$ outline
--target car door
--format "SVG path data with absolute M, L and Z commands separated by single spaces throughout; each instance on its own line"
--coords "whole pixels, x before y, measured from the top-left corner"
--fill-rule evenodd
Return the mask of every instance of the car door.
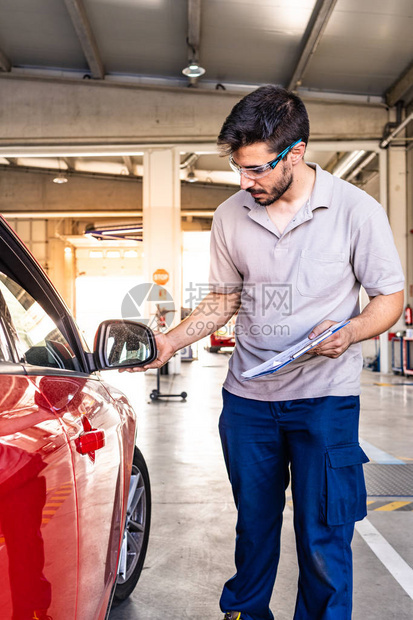
M 64 430 L 70 450 L 76 490 L 78 543 L 77 617 L 92 619 L 104 617 L 114 581 L 125 515 L 127 494 L 125 490 L 129 483 L 132 450 L 127 446 L 134 441 L 134 420 L 131 428 L 131 416 L 116 403 L 97 375 L 90 374 L 89 368 L 93 366 L 90 354 L 86 351 L 70 314 L 44 274 L 27 251 L 9 230 L 3 230 L 4 237 L 14 256 L 4 262 L 4 251 L 0 256 L 0 283 L 12 309 L 15 347 L 25 373 L 58 419 Z
M 0 618 L 18 620 L 48 617 L 74 619 L 76 615 L 76 587 L 78 576 L 78 546 L 75 483 L 69 444 L 61 423 L 39 390 L 25 374 L 23 367 L 16 359 L 8 330 L 10 326 L 10 314 L 0 291 L 0 572 L 2 586 L 0 590 Z
M 95 619 L 104 617 L 113 583 L 116 577 L 117 561 L 125 516 L 124 507 L 126 479 L 129 480 L 130 467 L 125 475 L 123 433 L 128 421 L 118 410 L 108 392 L 98 379 L 66 377 L 57 384 L 55 376 L 40 377 L 39 387 L 64 424 L 71 447 L 77 488 L 78 508 L 79 548 L 78 617 Z M 133 443 L 134 429 L 132 429 L 131 442 Z

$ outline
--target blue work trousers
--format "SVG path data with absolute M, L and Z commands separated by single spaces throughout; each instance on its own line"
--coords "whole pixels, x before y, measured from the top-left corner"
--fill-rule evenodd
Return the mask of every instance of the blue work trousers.
M 220 603 L 222 611 L 242 611 L 242 620 L 274 620 L 269 605 L 276 576 L 280 552 L 280 537 L 286 490 L 290 476 L 294 511 L 294 525 L 299 569 L 298 590 L 294 620 L 350 620 L 352 605 L 352 561 L 351 544 L 355 521 L 366 517 L 366 492 L 362 464 L 368 460 L 358 443 L 359 396 L 326 397 L 275 402 L 260 401 L 236 396 L 223 389 L 224 404 L 219 426 L 224 455 L 238 513 L 235 558 L 236 574 L 225 584 Z

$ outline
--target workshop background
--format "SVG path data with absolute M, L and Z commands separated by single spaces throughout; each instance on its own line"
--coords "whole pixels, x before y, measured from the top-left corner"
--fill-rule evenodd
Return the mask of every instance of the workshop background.
M 413 618 L 413 552 L 411 532 L 413 499 L 412 390 L 413 358 L 411 309 L 413 290 L 413 0 L 13 0 L 0 0 L 0 210 L 48 273 L 92 345 L 95 330 L 101 319 L 122 317 L 122 302 L 132 287 L 149 282 L 163 284 L 175 302 L 174 325 L 207 292 L 209 231 L 215 208 L 238 189 L 239 178 L 218 154 L 215 139 L 226 116 L 241 97 L 264 83 L 280 84 L 300 94 L 310 114 L 311 134 L 306 158 L 373 195 L 387 212 L 406 277 L 406 313 L 389 332 L 363 345 L 364 356 L 362 434 L 371 461 L 384 467 L 376 479 L 368 478 L 371 510 L 368 519 L 392 551 L 381 557 L 370 545 L 365 529 L 355 536 L 355 620 Z M 147 404 L 155 376 L 114 377 L 134 401 L 141 421 L 140 434 L 153 482 L 154 513 L 147 567 L 131 600 L 111 611 L 111 619 L 149 620 L 220 617 L 217 602 L 223 581 L 231 575 L 235 516 L 216 431 L 221 389 L 229 349 L 222 348 L 211 354 L 208 341 L 186 352 L 162 379 L 165 391 L 188 391 L 188 401 L 173 399 Z M 292 618 L 296 575 L 290 504 L 286 507 L 285 553 L 274 598 L 277 619 Z M 137 320 L 154 309 L 136 308 Z M 405 483 L 398 485 L 402 466 Z

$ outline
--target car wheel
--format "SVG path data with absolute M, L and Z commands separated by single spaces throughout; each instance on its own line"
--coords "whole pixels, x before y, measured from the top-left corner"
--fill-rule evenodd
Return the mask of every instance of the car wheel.
M 147 549 L 149 536 L 151 512 L 151 496 L 149 475 L 145 461 L 139 449 L 135 448 L 128 500 L 126 521 L 124 535 L 122 543 L 118 571 L 117 583 L 114 595 L 115 599 L 120 601 L 126 599 L 131 593 L 135 587 L 142 571 Z

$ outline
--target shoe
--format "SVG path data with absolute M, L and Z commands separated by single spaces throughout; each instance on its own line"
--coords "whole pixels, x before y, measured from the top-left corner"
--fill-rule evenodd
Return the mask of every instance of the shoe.
M 241 612 L 235 611 L 225 612 L 224 619 L 222 620 L 241 620 Z

